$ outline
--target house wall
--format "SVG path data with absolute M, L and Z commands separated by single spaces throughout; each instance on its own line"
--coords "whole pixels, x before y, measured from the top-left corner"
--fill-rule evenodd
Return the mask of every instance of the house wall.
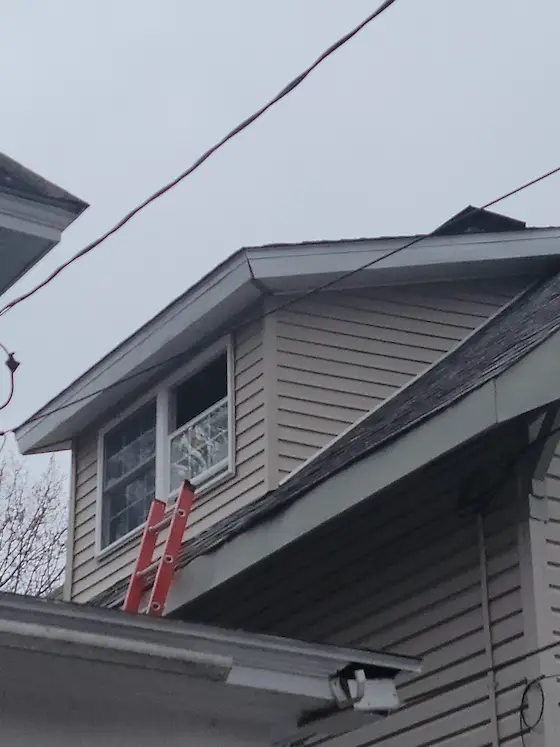
M 267 316 L 261 322 L 241 332 L 235 340 L 236 475 L 199 498 L 193 511 L 186 536 L 192 536 L 275 487 L 281 479 L 341 432 L 429 366 L 517 295 L 529 281 L 525 278 L 512 278 L 500 281 L 471 281 L 329 293 L 302 300 Z M 139 542 L 138 538 L 100 558 L 95 555 L 95 533 L 97 502 L 97 430 L 80 436 L 75 447 L 75 505 L 69 535 L 73 547 L 67 573 L 66 598 L 84 603 L 130 573 Z
M 546 746 L 557 744 L 557 736 L 560 731 L 560 677 L 551 679 L 550 674 L 560 674 L 560 445 L 555 451 L 549 464 L 544 486 L 544 496 L 531 496 L 528 509 L 528 540 L 532 549 L 532 564 L 531 571 L 535 579 L 534 648 L 543 649 L 531 672 L 531 678 L 545 675 L 546 679 L 541 684 L 545 697 L 545 705 L 543 717 L 544 741 L 540 742 Z M 550 644 L 557 644 L 552 649 Z
M 198 500 L 192 512 L 186 537 L 196 533 L 262 494 L 265 480 L 265 414 L 262 323 L 258 323 L 242 331 L 234 340 L 235 440 L 236 475 L 212 489 Z M 67 574 L 72 583 L 66 591 L 67 597 L 78 602 L 85 602 L 116 581 L 129 575 L 137 552 L 139 539 L 137 538 L 102 557 L 96 557 L 95 546 L 98 477 L 97 462 L 97 429 L 79 438 L 75 451 L 75 503 L 70 537 L 73 542 L 73 549 Z M 160 546 L 164 542 L 166 534 L 160 535 Z
M 379 723 L 363 729 L 353 736 L 328 743 L 353 747 L 378 744 L 394 747 L 409 744 L 418 747 L 441 744 L 451 747 L 479 747 L 502 744 L 519 746 L 519 702 L 529 669 L 527 660 L 516 660 L 527 650 L 527 621 L 522 599 L 531 591 L 522 580 L 519 535 L 520 518 L 514 485 L 510 484 L 494 499 L 483 522 L 486 564 L 482 558 L 477 517 L 460 515 L 457 510 L 457 477 L 480 473 L 480 466 L 502 446 L 487 441 L 463 451 L 457 461 L 433 466 L 402 485 L 400 489 L 375 498 L 365 507 L 273 558 L 219 592 L 190 604 L 185 613 L 189 619 L 324 642 L 362 647 L 423 658 L 423 673 L 402 680 L 399 691 L 403 700 L 420 699 Z M 492 666 L 500 668 L 495 680 L 495 707 L 484 670 Z M 434 696 L 434 688 L 452 688 Z M 456 682 L 472 677 L 458 687 Z
M 501 281 L 468 281 L 339 292 L 327 292 L 295 303 L 277 313 L 275 322 L 276 348 L 277 445 L 270 448 L 277 454 L 278 477 L 282 479 L 332 439 L 433 363 L 501 308 L 527 285 L 527 279 L 514 278 Z

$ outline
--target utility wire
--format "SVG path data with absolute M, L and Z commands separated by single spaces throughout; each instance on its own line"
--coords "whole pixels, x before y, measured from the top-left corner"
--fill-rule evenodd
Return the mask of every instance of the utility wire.
M 33 295 L 52 281 L 64 270 L 76 261 L 86 255 L 117 232 L 142 210 L 168 192 L 196 170 L 208 159 L 228 142 L 248 127 L 294 90 L 317 68 L 329 57 L 354 37 L 370 23 L 390 7 L 397 0 L 386 0 L 381 5 L 358 25 L 335 42 L 318 57 L 314 62 L 298 75 L 272 99 L 251 115 L 244 120 L 204 153 L 187 169 L 174 179 L 159 189 L 127 214 L 113 227 L 104 234 L 87 245 L 68 260 L 55 269 L 46 279 L 29 291 L 17 297 L 0 309 L 0 316 Z
M 466 212 L 447 221 L 428 234 L 417 237 L 407 243 L 352 270 L 332 280 L 289 298 L 285 302 L 249 318 L 241 322 L 231 331 L 236 333 L 274 313 L 276 313 L 316 294 L 330 288 L 413 246 L 436 235 L 443 225 L 447 228 L 464 219 L 469 215 L 480 212 L 560 172 L 560 166 L 523 184 L 478 208 L 472 208 L 470 212 Z M 169 357 L 164 360 L 138 370 L 107 386 L 98 389 L 64 404 L 33 416 L 24 422 L 28 424 L 42 419 L 80 403 L 127 382 L 153 372 L 185 358 L 187 354 L 183 352 Z M 12 428 L 0 433 L 0 435 L 13 432 Z
M 436 236 L 443 226 L 447 229 L 459 222 L 464 221 L 466 217 L 483 211 L 545 179 L 560 172 L 559 166 L 521 185 L 507 193 L 479 207 L 473 207 L 445 222 L 428 234 L 419 236 L 387 253 L 341 275 L 336 278 L 321 285 L 312 288 L 306 292 L 288 300 L 265 313 L 263 317 L 276 312 L 290 306 L 315 294 L 321 292 L 350 278 L 429 238 Z M 249 324 L 255 320 L 244 323 Z

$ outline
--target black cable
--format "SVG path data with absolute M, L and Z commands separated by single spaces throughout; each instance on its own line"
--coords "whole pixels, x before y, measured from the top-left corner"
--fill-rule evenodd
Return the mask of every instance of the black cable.
M 545 696 L 541 681 L 546 678 L 542 676 L 533 679 L 527 683 L 523 690 L 519 710 L 519 735 L 521 739 L 523 747 L 526 747 L 525 738 L 526 733 L 531 733 L 540 723 L 544 715 L 545 701 Z M 528 706 L 527 699 L 530 692 L 537 685 L 540 693 L 540 708 L 537 718 L 531 723 L 528 722 L 525 711 Z
M 533 650 L 526 652 L 503 663 L 482 669 L 477 672 L 454 681 L 448 685 L 435 688 L 428 692 L 406 700 L 403 705 L 408 706 L 420 705 L 441 695 L 445 695 L 467 685 L 477 681 L 491 674 L 495 674 L 521 662 L 532 656 L 543 653 L 560 646 L 560 639 Z M 481 494 L 483 498 L 491 499 L 503 489 L 511 477 L 515 475 L 522 459 L 534 449 L 560 432 L 560 426 L 556 426 L 526 444 L 507 462 L 500 479 L 495 481 L 490 489 Z M 546 679 L 555 678 L 560 679 L 560 675 L 541 675 L 526 685 L 521 701 L 520 709 L 523 709 L 528 693 L 536 683 Z M 520 716 L 520 722 L 522 729 L 526 730 L 529 726 L 525 718 Z M 541 713 L 537 720 L 530 726 L 533 730 L 542 718 Z
M 498 203 L 559 172 L 560 166 L 543 174 L 527 182 L 478 208 L 473 208 L 445 222 L 429 233 L 418 237 L 380 257 L 374 259 L 334 279 L 295 296 L 282 303 L 240 323 L 230 332 L 236 333 L 274 313 L 281 311 L 328 288 L 332 287 L 343 281 L 424 240 L 435 236 L 444 224 L 447 229 L 457 222 L 462 221 L 469 215 L 480 212 Z M 35 422 L 74 405 L 87 400 L 97 395 L 141 376 L 169 365 L 175 361 L 186 358 L 186 353 L 179 353 L 157 363 L 134 372 L 107 386 L 98 389 L 70 402 L 31 417 L 24 424 Z M 11 432 L 15 429 L 8 429 L 0 434 Z
M 519 733 L 523 746 L 525 747 L 525 735 L 532 732 L 543 720 L 546 701 L 546 697 L 541 683 L 546 680 L 551 679 L 560 679 L 560 673 L 541 675 L 529 681 L 524 688 L 520 703 L 519 711 L 520 729 Z M 539 712 L 536 718 L 532 722 L 528 722 L 525 712 L 528 705 L 527 699 L 530 692 L 537 685 L 540 693 L 540 703 Z
M 509 192 L 477 208 L 473 207 L 445 222 L 429 233 L 415 238 L 402 246 L 398 247 L 384 255 L 368 262 L 361 266 L 345 273 L 337 278 L 315 287 L 304 293 L 270 310 L 271 313 L 281 310 L 314 294 L 325 290 L 364 271 L 385 260 L 411 247 L 428 238 L 434 237 L 444 225 L 447 229 L 456 223 L 464 221 L 466 217 L 481 212 L 494 205 L 555 174 L 560 172 L 560 167 L 556 168 L 529 181 Z
M 29 291 L 15 298 L 0 310 L 0 316 L 31 296 L 51 282 L 65 269 L 79 259 L 87 254 L 117 232 L 124 226 L 137 214 L 149 205 L 174 187 L 196 170 L 211 156 L 233 138 L 257 120 L 271 108 L 295 89 L 322 63 L 392 5 L 397 0 L 386 0 L 378 8 L 353 29 L 335 42 L 317 58 L 314 62 L 298 75 L 271 100 L 239 124 L 195 161 L 191 166 L 170 182 L 163 186 L 128 213 L 113 227 L 100 237 L 87 245 L 72 257 L 57 268 L 43 281 Z

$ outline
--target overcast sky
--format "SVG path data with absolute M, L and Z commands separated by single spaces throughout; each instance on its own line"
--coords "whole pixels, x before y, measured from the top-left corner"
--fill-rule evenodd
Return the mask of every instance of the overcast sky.
M 301 87 L 207 163 L 198 172 L 49 286 L 0 320 L 0 338 L 21 360 L 15 400 L 1 415 L 0 427 L 12 427 L 26 418 L 183 290 L 240 246 L 275 242 L 427 232 L 469 203 L 480 204 L 559 164 L 557 31 L 560 26 L 560 2 L 550 0 L 397 0 L 396 4 L 321 67 Z M 60 245 L 2 300 L 23 291 L 107 228 L 147 195 L 180 172 L 218 138 L 273 95 L 327 46 L 372 11 L 379 0 L 157 0 L 97 0 L 89 3 L 66 0 L 4 0 L 0 28 L 1 150 L 92 205 L 68 231 Z M 501 204 L 499 210 L 537 225 L 560 225 L 559 177 Z

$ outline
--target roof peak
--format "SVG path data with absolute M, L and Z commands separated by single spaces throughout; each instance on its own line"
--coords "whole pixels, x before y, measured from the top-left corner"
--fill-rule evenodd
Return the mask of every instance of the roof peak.
M 89 205 L 69 192 L 53 183 L 1 152 L 0 153 L 0 192 L 49 204 L 69 208 L 73 212 L 80 213 Z
M 524 230 L 527 227 L 525 222 L 505 215 L 482 208 L 469 205 L 444 223 L 432 233 L 436 236 L 448 236 L 472 233 L 494 233 Z

